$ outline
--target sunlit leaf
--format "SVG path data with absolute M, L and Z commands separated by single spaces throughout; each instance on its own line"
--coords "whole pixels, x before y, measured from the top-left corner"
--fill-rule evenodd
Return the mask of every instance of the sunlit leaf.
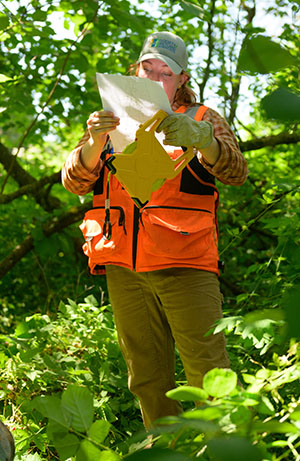
M 89 438 L 93 441 L 98 443 L 101 444 L 107 436 L 109 432 L 111 424 L 107 421 L 103 420 L 99 420 L 94 422 L 88 430 L 88 434 Z
M 96 461 L 100 460 L 101 451 L 92 443 L 87 440 L 83 440 L 80 445 L 80 447 L 77 453 L 76 454 L 76 461 Z
M 7 76 L 3 74 L 0 74 L 0 83 L 6 82 L 7 81 L 12 80 L 12 78 Z
M 190 419 L 201 419 L 207 421 L 213 420 L 221 417 L 222 415 L 222 411 L 220 408 L 216 407 L 212 407 L 202 408 L 201 407 L 194 410 L 184 412 L 182 416 L 185 418 Z
M 110 450 L 102 450 L 100 454 L 98 459 L 97 457 L 97 461 L 118 461 L 125 458 L 122 457 L 121 459 L 121 456 L 114 452 Z
M 35 454 L 27 454 L 26 457 L 26 461 L 42 461 L 42 459 L 39 455 L 38 453 L 33 453 Z
M 185 401 L 190 401 L 205 400 L 208 398 L 208 394 L 203 389 L 195 387 L 189 386 L 182 386 L 175 389 L 169 390 L 166 394 L 167 397 L 174 400 Z
M 206 392 L 210 395 L 218 398 L 227 395 L 235 389 L 237 382 L 237 376 L 235 372 L 229 369 L 214 368 L 206 373 L 203 380 L 203 387 Z

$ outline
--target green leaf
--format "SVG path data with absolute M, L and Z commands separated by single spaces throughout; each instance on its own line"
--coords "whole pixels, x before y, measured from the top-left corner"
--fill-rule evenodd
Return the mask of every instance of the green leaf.
M 296 60 L 289 52 L 278 44 L 272 41 L 269 37 L 261 35 L 257 35 L 246 39 L 243 44 L 238 61 L 239 70 L 248 72 L 252 74 L 259 73 L 265 74 L 277 71 L 282 68 L 296 65 Z
M 273 447 L 282 447 L 280 448 L 284 447 L 289 446 L 289 442 L 284 440 L 277 440 L 275 441 L 270 443 L 269 445 Z
M 47 19 L 48 13 L 46 11 L 38 10 L 32 15 L 33 22 L 34 21 L 43 22 Z
M 33 407 L 37 409 L 42 415 L 56 422 L 64 427 L 69 428 L 71 424 L 71 415 L 66 410 L 62 408 L 62 404 L 60 399 L 54 396 L 39 396 L 32 401 Z
M 300 431 L 297 427 L 292 424 L 287 422 L 271 421 L 265 423 L 260 421 L 258 421 L 253 423 L 253 430 L 263 433 L 265 432 L 270 434 L 275 433 L 281 433 L 285 434 L 294 433 L 300 433 Z
M 263 456 L 257 447 L 253 446 L 250 441 L 244 438 L 238 437 L 230 437 L 228 438 L 216 438 L 211 440 L 207 443 L 209 451 L 215 460 L 230 461 L 262 461 L 264 457 Z
M 239 406 L 241 407 L 234 408 L 231 414 L 230 413 L 230 418 L 231 422 L 237 426 L 244 424 L 250 421 L 252 417 L 252 413 L 251 412 L 248 408 L 244 406 Z
M 266 415 L 270 415 L 270 416 L 274 415 L 275 411 L 275 409 L 272 403 L 267 397 L 263 395 L 261 398 L 262 398 L 262 400 L 258 407 L 258 412 L 261 414 Z
M 118 454 L 110 450 L 106 450 L 101 452 L 97 461 L 118 461 L 122 459 Z
M 98 461 L 102 458 L 100 458 L 101 452 L 95 445 L 87 440 L 83 440 L 80 445 L 80 447 L 76 455 L 76 461 Z
M 220 418 L 223 414 L 221 409 L 216 406 L 214 407 L 201 408 L 201 407 L 194 410 L 184 412 L 182 416 L 183 418 L 192 419 L 201 419 L 207 421 Z
M 180 3 L 183 9 L 194 17 L 198 17 L 203 18 L 205 12 L 202 8 L 197 5 L 193 3 L 182 0 Z
M 62 425 L 51 419 L 49 419 L 46 430 L 48 438 L 53 441 L 58 438 L 64 437 L 64 436 L 68 434 L 69 428 Z
M 274 309 L 266 309 L 256 310 L 246 314 L 244 317 L 246 323 L 251 323 L 257 321 L 266 319 L 270 319 L 276 321 L 284 320 L 284 311 L 281 309 L 278 308 Z
M 6 29 L 9 25 L 9 20 L 8 16 L 4 14 L 0 14 L 0 30 L 2 30 Z
M 205 377 L 204 375 L 203 386 L 204 390 L 211 396 L 219 398 L 227 395 L 234 390 L 237 384 L 237 376 L 235 372 L 229 369 L 214 368 L 206 373 Z
M 175 400 L 184 401 L 192 401 L 205 400 L 208 398 L 208 394 L 203 389 L 195 387 L 189 386 L 182 386 L 175 389 L 169 390 L 171 391 L 166 392 L 166 396 L 171 399 Z
M 92 423 L 93 419 L 93 398 L 91 393 L 87 388 L 76 385 L 69 385 L 67 390 L 63 392 L 62 397 L 62 408 L 66 409 L 72 415 L 72 419 L 71 426 L 76 430 L 80 432 L 84 432 L 88 430 Z
M 108 421 L 102 420 L 98 420 L 92 424 L 88 430 L 88 435 L 91 440 L 92 438 L 92 441 L 97 443 L 100 444 L 104 441 L 108 434 L 110 429 L 111 425 Z
M 79 439 L 73 434 L 67 434 L 66 436 L 57 438 L 58 439 L 54 440 L 54 445 L 57 450 L 61 460 L 65 460 L 75 455 L 78 450 L 80 443 Z
M 216 327 L 214 328 L 214 332 L 215 334 L 221 331 L 226 330 L 232 331 L 236 326 L 243 322 L 243 317 L 241 316 L 231 316 L 229 317 L 223 318 L 218 320 L 217 323 Z M 238 295 L 237 298 L 235 299 L 238 299 Z
M 265 113 L 267 118 L 280 120 L 285 121 L 300 121 L 300 95 L 292 92 L 284 87 L 279 87 L 278 89 L 264 97 L 261 101 L 261 108 Z

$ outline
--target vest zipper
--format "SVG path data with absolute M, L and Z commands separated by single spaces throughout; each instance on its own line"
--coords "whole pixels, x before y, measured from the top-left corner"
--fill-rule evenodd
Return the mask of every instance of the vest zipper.
M 139 223 L 140 215 L 139 209 L 135 204 L 134 207 L 133 226 L 133 232 L 132 251 L 132 260 L 133 270 L 135 271 L 136 266 L 137 248 L 137 244 L 139 227 Z
M 198 211 L 205 212 L 211 214 L 213 213 L 209 210 L 196 208 L 186 207 L 180 207 L 170 206 L 150 205 L 144 207 L 141 213 L 142 213 L 147 209 L 153 208 L 170 209 L 186 210 L 193 211 Z

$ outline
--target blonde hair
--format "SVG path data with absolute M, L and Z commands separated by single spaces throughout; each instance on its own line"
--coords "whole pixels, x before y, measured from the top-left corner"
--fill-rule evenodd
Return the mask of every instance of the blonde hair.
M 181 87 L 177 89 L 174 99 L 172 106 L 177 108 L 181 106 L 187 106 L 185 107 L 191 106 L 195 104 L 197 99 L 196 95 L 192 89 L 187 86 L 190 79 L 190 75 L 184 70 L 180 74 L 187 76 L 185 83 L 181 85 Z M 138 62 L 130 65 L 126 74 L 138 76 L 139 65 Z

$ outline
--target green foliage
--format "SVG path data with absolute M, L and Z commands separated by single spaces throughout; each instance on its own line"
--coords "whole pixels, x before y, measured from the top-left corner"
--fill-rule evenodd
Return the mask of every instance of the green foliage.
M 207 372 L 204 378 L 203 383 L 203 388 L 210 396 L 215 397 L 223 397 L 229 394 L 233 390 L 234 390 L 236 386 L 237 380 L 236 374 L 231 370 L 223 369 L 218 370 L 214 369 L 208 372 Z
M 163 418 L 158 422 L 164 426 L 153 431 L 153 435 L 159 438 L 154 447 L 172 448 L 188 455 L 194 459 L 213 460 L 217 459 L 223 461 L 231 459 L 237 460 L 243 458 L 248 460 L 279 459 L 294 459 L 289 456 L 289 451 L 284 449 L 282 455 L 277 458 L 274 454 L 274 448 L 280 446 L 284 448 L 293 446 L 291 452 L 295 455 L 300 428 L 296 420 L 297 416 L 293 417 L 293 401 L 286 407 L 286 402 L 281 406 L 279 400 L 276 396 L 279 390 L 285 383 L 295 380 L 299 380 L 300 375 L 299 360 L 299 352 L 294 349 L 291 353 L 297 361 L 297 372 L 292 376 L 287 369 L 283 372 L 278 370 L 278 376 L 282 377 L 272 386 L 272 370 L 261 370 L 257 377 L 247 376 L 246 383 L 252 381 L 245 390 L 236 384 L 237 376 L 233 371 L 217 369 L 212 370 L 205 375 L 203 387 L 207 393 L 207 399 L 197 408 L 185 411 L 180 417 L 173 417 Z M 178 389 L 178 400 L 182 400 L 181 395 L 186 399 L 189 392 L 192 401 L 194 393 L 200 390 L 185 386 Z M 278 443 L 277 434 L 281 434 L 281 444 Z M 150 454 L 149 459 L 154 459 Z M 140 459 L 144 459 L 142 453 Z
M 252 73 L 257 73 L 266 74 L 277 71 L 283 67 L 286 67 L 296 65 L 297 61 L 288 51 L 278 44 L 272 41 L 269 37 L 260 35 L 248 37 L 244 42 L 239 58 L 239 67 L 241 71 L 246 71 Z
M 262 108 L 265 111 L 268 118 L 276 119 L 285 121 L 286 120 L 293 122 L 300 120 L 300 98 L 299 94 L 293 93 L 285 88 L 281 87 L 276 90 L 270 94 L 263 98 L 261 102 Z
M 98 420 L 93 422 L 94 413 L 93 402 L 93 397 L 87 388 L 79 386 L 75 384 L 70 384 L 62 394 L 61 399 L 54 396 L 43 396 L 37 397 L 31 402 L 31 407 L 37 409 L 49 422 L 47 432 L 55 447 L 59 455 L 60 459 L 64 460 L 73 456 L 78 460 L 82 459 L 91 460 L 101 456 L 101 449 L 104 441 L 108 435 L 111 425 L 107 420 Z M 115 454 L 106 459 L 116 460 L 120 458 Z M 113 453 L 105 450 L 105 454 Z
M 13 432 L 17 449 L 17 461 L 26 460 L 29 452 L 39 459 L 84 460 L 153 459 L 160 454 L 167 459 L 172 455 L 176 459 L 189 459 L 201 455 L 203 460 L 226 460 L 236 452 L 243 453 L 246 459 L 289 459 L 289 452 L 295 453 L 300 430 L 299 419 L 300 395 L 294 392 L 300 377 L 299 344 L 292 340 L 288 351 L 284 356 L 273 353 L 267 367 L 256 362 L 240 374 L 246 388 L 237 385 L 237 375 L 233 370 L 213 369 L 204 376 L 203 389 L 189 386 L 181 386 L 167 393 L 167 397 L 185 402 L 186 410 L 181 416 L 162 418 L 156 428 L 151 431 L 155 444 L 152 450 L 141 450 L 149 442 L 148 435 L 141 432 L 138 443 L 134 433 L 142 428 L 137 402 L 131 397 L 127 387 L 126 368 L 119 349 L 110 306 L 98 307 L 95 299 L 91 296 L 83 303 L 77 304 L 70 300 L 68 304 L 61 303 L 56 319 L 50 319 L 47 315 L 35 314 L 18 325 L 13 334 L 1 337 L 1 380 L 2 412 L 10 426 L 18 424 Z M 226 324 L 231 329 L 239 322 L 237 317 Z M 247 342 L 247 335 L 238 342 L 243 346 L 242 341 Z M 193 401 L 197 401 L 197 406 L 193 409 Z M 14 422 L 9 422 L 14 413 Z M 281 444 L 277 444 L 279 433 Z
M 123 435 L 130 435 L 141 427 L 138 405 L 127 389 L 127 378 L 126 367 L 120 352 L 115 331 L 110 306 L 98 307 L 96 299 L 91 296 L 79 305 L 70 300 L 68 304 L 61 303 L 56 319 L 51 319 L 46 315 L 36 314 L 27 318 L 17 326 L 13 334 L 1 337 L 1 383 L 2 413 L 9 420 L 13 413 L 18 413 L 16 429 L 14 433 L 18 455 L 23 461 L 30 446 L 38 448 L 42 456 L 51 456 L 53 443 L 61 459 L 66 459 L 78 450 L 91 458 L 93 449 L 88 445 L 95 442 L 97 451 L 111 431 L 110 439 L 105 445 L 105 451 L 113 444 L 120 443 Z M 45 418 L 49 421 L 47 427 L 43 423 Z
M 154 30 L 170 30 L 184 37 L 190 53 L 189 65 L 199 98 L 226 116 L 238 135 L 249 166 L 249 179 L 241 189 L 219 184 L 220 194 L 219 221 L 220 233 L 219 246 L 225 269 L 221 276 L 221 287 L 225 296 L 224 317 L 212 330 L 225 333 L 233 370 L 211 370 L 204 378 L 202 389 L 181 385 L 167 393 L 168 397 L 182 401 L 185 412 L 179 417 L 166 418 L 153 432 L 154 448 L 143 450 L 150 442 L 143 430 L 137 402 L 127 389 L 127 372 L 118 344 L 104 278 L 86 275 L 86 259 L 81 253 L 82 238 L 76 222 L 47 237 L 42 229 L 52 218 L 59 221 L 64 212 L 76 209 L 81 202 L 63 189 L 59 183 L 47 182 L 34 192 L 23 192 L 14 199 L 1 203 L 1 260 L 19 249 L 32 236 L 33 248 L 0 280 L 1 304 L 0 390 L 2 418 L 13 432 L 17 450 L 16 461 L 42 461 L 59 459 L 116 461 L 120 459 L 185 461 L 189 459 L 230 461 L 241 460 L 299 461 L 299 373 L 300 220 L 299 125 L 299 43 L 297 17 L 299 1 L 273 0 L 268 7 L 257 5 L 257 11 L 243 1 L 238 8 L 232 1 L 213 2 L 168 0 L 156 2 L 73 0 L 34 2 L 0 2 L 0 96 L 0 151 L 1 199 L 57 172 L 85 129 L 88 113 L 102 108 L 94 77 L 96 72 L 124 73 L 136 59 L 145 36 Z M 180 359 L 176 362 L 178 384 L 186 384 Z M 282 29 L 268 31 L 268 21 L 281 18 Z M 259 7 L 266 23 L 257 28 L 255 20 Z

